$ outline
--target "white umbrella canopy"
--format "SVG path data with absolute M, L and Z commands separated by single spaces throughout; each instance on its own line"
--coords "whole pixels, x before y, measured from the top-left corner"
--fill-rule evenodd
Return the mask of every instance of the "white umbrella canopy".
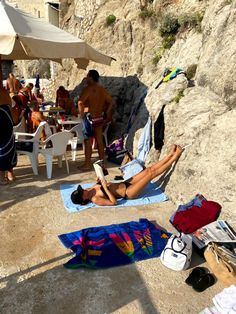
M 0 19 L 1 23 L 0 32 L 0 55 L 2 60 L 18 60 L 45 59 L 49 59 L 60 63 L 62 58 L 74 58 L 79 68 L 84 69 L 88 66 L 89 61 L 110 65 L 111 61 L 116 59 L 101 53 L 89 45 L 84 41 L 61 29 L 41 19 L 33 17 L 33 16 L 9 5 L 2 0 L 0 2 Z

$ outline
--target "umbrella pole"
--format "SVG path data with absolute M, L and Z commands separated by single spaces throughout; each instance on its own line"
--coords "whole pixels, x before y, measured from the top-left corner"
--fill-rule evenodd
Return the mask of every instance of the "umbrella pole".
M 0 88 L 3 87 L 3 78 L 2 67 L 1 54 L 0 55 Z

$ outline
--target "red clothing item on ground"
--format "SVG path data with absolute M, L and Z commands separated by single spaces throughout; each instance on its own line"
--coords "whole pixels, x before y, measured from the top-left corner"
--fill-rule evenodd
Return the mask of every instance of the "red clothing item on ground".
M 221 209 L 221 205 L 216 202 L 212 201 L 203 200 L 202 203 L 202 207 L 194 206 L 182 211 L 178 211 L 175 215 L 174 219 L 173 224 L 177 230 L 182 232 L 186 234 L 192 233 L 198 229 L 214 221 L 218 218 Z

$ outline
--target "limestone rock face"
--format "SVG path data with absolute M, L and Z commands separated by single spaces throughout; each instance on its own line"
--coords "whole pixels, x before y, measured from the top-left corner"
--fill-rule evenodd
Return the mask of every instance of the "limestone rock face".
M 236 18 L 236 1 L 222 1 L 218 0 L 211 3 L 206 11 L 202 25 L 203 33 L 202 49 L 198 65 L 198 69 L 196 79 L 199 85 L 203 86 L 207 86 L 217 94 L 221 96 L 228 105 L 230 107 L 235 107 L 236 103 L 236 78 L 235 80 L 236 70 L 235 66 L 236 62 L 235 44 Z
M 168 104 L 165 108 L 165 144 L 161 153 L 161 157 L 163 157 L 172 143 L 175 142 L 183 146 L 191 144 L 184 152 L 174 170 L 160 180 L 168 195 L 175 201 L 185 201 L 197 193 L 201 193 L 210 199 L 213 199 L 224 204 L 224 210 L 230 213 L 234 212 L 235 186 L 235 176 L 234 163 L 236 151 L 230 143 L 232 140 L 236 130 L 235 122 L 235 110 L 229 110 L 226 104 L 217 95 L 212 92 L 208 91 L 208 93 L 201 87 L 192 88 L 186 89 L 183 97 L 178 104 L 173 102 Z M 152 148 L 148 158 L 149 163 L 154 162 L 156 157 L 156 151 Z M 152 93 L 159 98 L 164 91 L 160 90 Z M 167 88 L 166 84 L 163 88 Z M 158 97 L 157 93 L 161 94 Z
M 107 1 L 97 8 L 96 17 L 86 34 L 86 38 L 99 49 L 113 56 L 118 60 L 109 68 L 99 65 L 95 65 L 103 77 L 102 82 L 113 96 L 115 105 L 114 122 L 111 139 L 118 136 L 127 125 L 127 120 L 132 108 L 138 104 L 144 92 L 148 91 L 147 95 L 139 110 L 130 130 L 126 146 L 136 155 L 138 142 L 144 126 L 150 115 L 154 124 L 163 105 L 166 105 L 164 110 L 165 124 L 165 143 L 161 151 L 156 151 L 153 145 L 146 161 L 147 166 L 164 156 L 173 142 L 182 145 L 192 144 L 184 152 L 175 168 L 157 181 L 175 203 L 187 202 L 198 193 L 202 193 L 209 199 L 217 201 L 223 205 L 223 215 L 232 221 L 236 213 L 236 168 L 235 164 L 236 156 L 236 146 L 234 140 L 236 132 L 235 94 L 236 74 L 235 62 L 236 55 L 235 28 L 236 2 L 228 0 L 192 1 L 162 1 L 150 2 L 146 1 L 118 2 Z M 162 40 L 158 31 L 163 15 L 168 14 L 178 17 L 182 15 L 200 14 L 203 18 L 200 30 L 192 27 L 187 27 L 176 35 L 176 41 L 170 49 L 164 50 L 162 57 L 155 67 L 152 63 L 153 56 L 162 46 Z M 185 75 L 181 75 L 155 89 L 156 84 L 161 80 L 164 68 L 177 66 L 186 71 L 193 64 L 197 66 L 196 74 L 192 81 L 188 82 Z M 155 11 L 157 16 L 144 19 L 140 17 L 140 7 Z M 107 14 L 114 14 L 116 18 L 115 24 L 108 27 L 104 25 Z M 152 137 L 155 131 L 152 127 Z

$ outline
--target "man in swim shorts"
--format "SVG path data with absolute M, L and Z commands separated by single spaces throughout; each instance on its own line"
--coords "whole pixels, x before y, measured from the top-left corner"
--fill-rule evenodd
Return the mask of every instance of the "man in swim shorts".
M 85 155 L 85 162 L 79 169 L 83 171 L 88 171 L 92 169 L 91 157 L 92 155 L 92 148 L 91 137 L 95 137 L 97 143 L 99 158 L 100 160 L 104 160 L 103 128 L 103 127 L 108 121 L 112 108 L 112 98 L 103 86 L 98 83 L 99 79 L 99 73 L 95 70 L 90 70 L 87 75 L 86 79 L 87 81 L 87 85 L 82 92 L 79 98 L 78 103 L 78 109 L 81 117 L 84 121 L 83 125 L 84 133 Z

